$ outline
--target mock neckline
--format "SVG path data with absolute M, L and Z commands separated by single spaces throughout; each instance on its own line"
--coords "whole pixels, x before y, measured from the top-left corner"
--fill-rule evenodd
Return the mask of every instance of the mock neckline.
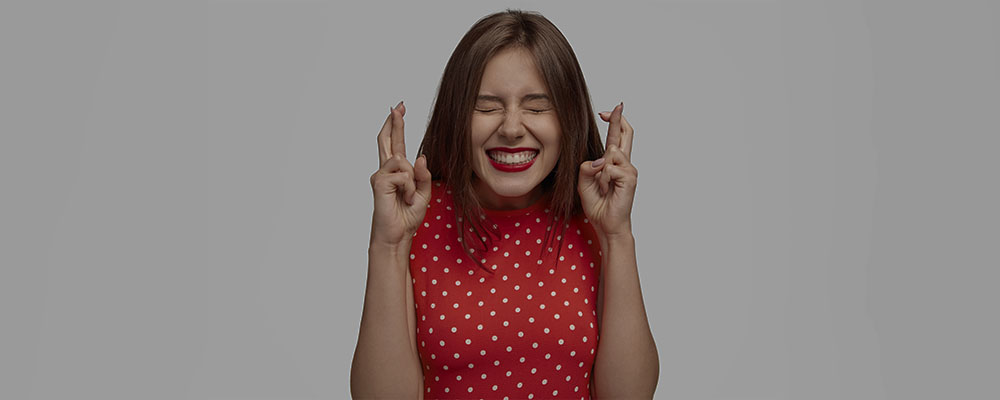
M 549 206 L 552 196 L 552 192 L 548 192 L 543 195 L 531 205 L 527 207 L 519 209 L 501 210 L 491 209 L 483 207 L 484 213 L 489 216 L 503 217 L 507 216 L 526 215 L 539 211 Z

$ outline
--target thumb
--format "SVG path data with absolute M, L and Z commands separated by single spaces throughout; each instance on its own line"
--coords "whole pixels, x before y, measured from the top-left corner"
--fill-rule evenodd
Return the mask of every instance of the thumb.
M 416 183 L 416 191 L 426 199 L 430 199 L 431 193 L 432 174 L 427 167 L 426 155 L 421 154 L 415 161 L 414 166 L 414 175 Z
M 600 163 L 596 168 L 593 164 L 593 161 L 584 161 L 580 166 L 579 181 L 579 185 L 583 187 L 587 187 L 594 183 L 596 179 L 596 174 L 602 169 Z

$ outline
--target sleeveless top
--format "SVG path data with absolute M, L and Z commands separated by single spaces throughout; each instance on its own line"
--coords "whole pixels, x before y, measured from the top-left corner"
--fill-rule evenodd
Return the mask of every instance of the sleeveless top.
M 447 398 L 478 399 L 590 399 L 590 379 L 598 343 L 596 305 L 602 254 L 596 233 L 583 214 L 576 216 L 569 221 L 555 221 L 566 225 L 565 238 L 559 235 L 558 226 L 548 227 L 549 193 L 527 208 L 516 210 L 484 210 L 485 222 L 495 224 L 500 234 L 485 254 L 475 248 L 465 256 L 457 230 L 455 210 L 449 187 L 436 180 L 432 186 L 432 197 L 423 222 L 413 236 L 409 265 L 414 294 L 417 346 L 423 369 L 425 399 Z M 546 231 L 551 229 L 556 237 L 550 246 L 562 246 L 560 253 L 543 242 Z M 477 257 L 493 274 L 487 273 L 471 257 Z

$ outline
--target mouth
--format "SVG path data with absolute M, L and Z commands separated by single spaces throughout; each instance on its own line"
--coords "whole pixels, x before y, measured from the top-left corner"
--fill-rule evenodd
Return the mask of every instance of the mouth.
M 517 148 L 513 149 L 505 148 L 493 148 L 486 151 L 493 167 L 504 172 L 519 172 L 528 169 L 533 163 L 540 151 L 536 149 L 524 148 Z

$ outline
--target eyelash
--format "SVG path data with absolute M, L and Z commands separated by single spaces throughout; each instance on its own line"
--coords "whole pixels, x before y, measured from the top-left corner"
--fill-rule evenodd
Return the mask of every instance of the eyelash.
M 536 114 L 539 114 L 548 110 L 545 110 L 530 109 L 527 111 L 530 111 Z M 496 111 L 500 109 L 492 109 L 486 110 L 476 109 L 476 111 L 488 113 L 489 112 Z

